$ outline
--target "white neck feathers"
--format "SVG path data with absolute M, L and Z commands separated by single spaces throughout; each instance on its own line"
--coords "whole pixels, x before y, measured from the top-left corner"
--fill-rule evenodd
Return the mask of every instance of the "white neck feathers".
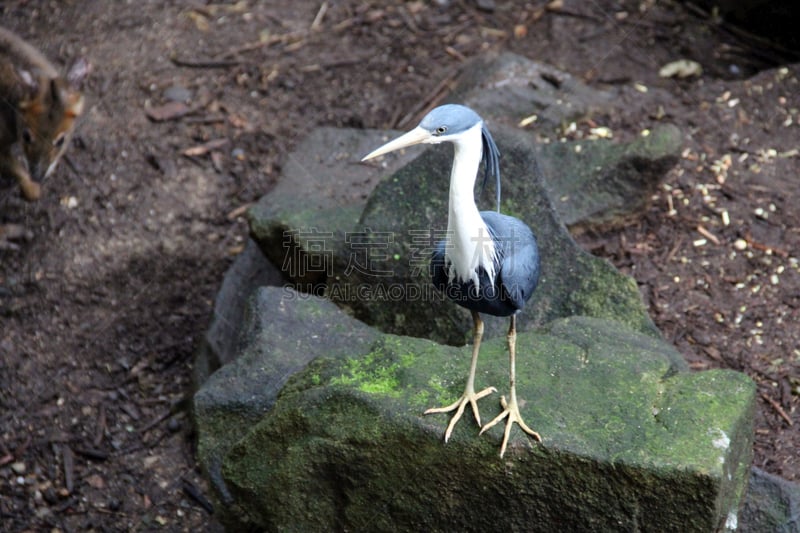
M 455 147 L 454 161 L 451 174 L 449 201 L 448 229 L 445 256 L 449 266 L 448 275 L 450 282 L 457 278 L 461 282 L 472 280 L 479 289 L 478 269 L 482 267 L 488 275 L 490 283 L 494 283 L 495 271 L 494 265 L 496 252 L 494 242 L 485 223 L 481 217 L 474 199 L 474 186 L 482 156 L 482 122 L 452 140 Z

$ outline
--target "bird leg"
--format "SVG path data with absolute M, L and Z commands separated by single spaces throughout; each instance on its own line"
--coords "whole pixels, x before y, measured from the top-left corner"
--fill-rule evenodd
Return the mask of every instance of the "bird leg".
M 425 411 L 424 414 L 443 413 L 457 410 L 454 416 L 452 417 L 445 434 L 445 442 L 448 441 L 457 422 L 461 417 L 468 402 L 472 407 L 473 413 L 479 426 L 481 425 L 481 421 L 477 403 L 478 400 L 496 391 L 495 387 L 488 387 L 475 394 L 474 382 L 481 339 L 482 339 L 484 328 L 483 322 L 477 312 L 473 311 L 472 314 L 474 322 L 474 336 L 473 349 L 470 370 L 464 392 L 460 399 L 450 405 L 439 408 L 432 408 Z
M 512 425 L 516 422 L 525 432 L 529 434 L 536 440 L 541 442 L 541 438 L 539 434 L 527 426 L 523 420 L 518 405 L 515 387 L 515 364 L 516 322 L 515 315 L 512 315 L 507 338 L 508 342 L 510 362 L 510 388 L 509 401 L 507 402 L 505 396 L 501 396 L 501 404 L 504 410 L 498 416 L 481 428 L 480 435 L 503 419 L 507 418 L 500 454 L 501 459 L 506 449 Z

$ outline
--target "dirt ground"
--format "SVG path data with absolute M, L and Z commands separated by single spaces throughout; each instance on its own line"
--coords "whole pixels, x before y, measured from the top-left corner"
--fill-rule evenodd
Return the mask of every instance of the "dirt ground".
M 0 2 L 1 22 L 40 46 L 59 65 L 83 55 L 94 65 L 87 87 L 88 109 L 67 158 L 46 184 L 41 202 L 26 204 L 12 183 L 0 182 L 0 221 L 24 224 L 31 235 L 0 255 L 0 529 L 8 531 L 208 530 L 213 522 L 194 454 L 188 407 L 193 351 L 209 320 L 215 289 L 247 237 L 242 212 L 275 184 L 287 152 L 317 125 L 407 129 L 443 97 L 466 59 L 506 49 L 555 65 L 599 88 L 634 83 L 642 93 L 641 105 L 601 112 L 572 128 L 538 134 L 551 138 L 578 137 L 594 126 L 608 126 L 617 138 L 631 138 L 661 120 L 675 122 L 686 134 L 686 150 L 646 212 L 624 228 L 583 234 L 579 241 L 635 278 L 657 324 L 696 370 L 721 367 L 744 371 L 759 384 L 754 464 L 787 479 L 800 481 L 800 330 L 799 211 L 800 193 L 800 68 L 799 59 L 671 2 L 633 1 L 496 2 L 494 10 L 479 9 L 473 0 L 426 2 L 286 0 L 211 4 L 199 1 L 133 2 L 10 0 Z M 681 57 L 700 61 L 704 73 L 687 79 L 659 78 L 660 67 Z

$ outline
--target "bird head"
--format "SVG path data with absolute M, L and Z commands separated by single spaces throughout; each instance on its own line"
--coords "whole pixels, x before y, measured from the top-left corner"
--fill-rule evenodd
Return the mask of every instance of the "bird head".
M 417 127 L 371 152 L 361 160 L 365 161 L 387 153 L 418 144 L 438 144 L 444 142 L 458 143 L 463 139 L 466 133 L 477 127 L 481 128 L 482 150 L 485 170 L 482 188 L 484 188 L 490 175 L 494 176 L 496 180 L 497 209 L 500 209 L 500 185 L 499 152 L 496 145 L 484 123 L 481 117 L 471 109 L 465 106 L 456 104 L 446 104 L 438 107 L 429 112 L 422 120 Z

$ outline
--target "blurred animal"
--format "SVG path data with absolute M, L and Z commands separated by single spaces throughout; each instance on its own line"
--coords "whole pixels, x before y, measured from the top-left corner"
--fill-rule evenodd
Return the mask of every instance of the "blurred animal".
M 64 76 L 34 47 L 7 29 L 0 28 L 0 173 L 17 181 L 25 198 L 30 201 L 37 200 L 41 194 L 40 182 L 51 174 L 69 144 L 77 120 L 84 108 L 84 98 L 79 87 L 89 71 L 89 63 L 82 59 L 77 60 Z

